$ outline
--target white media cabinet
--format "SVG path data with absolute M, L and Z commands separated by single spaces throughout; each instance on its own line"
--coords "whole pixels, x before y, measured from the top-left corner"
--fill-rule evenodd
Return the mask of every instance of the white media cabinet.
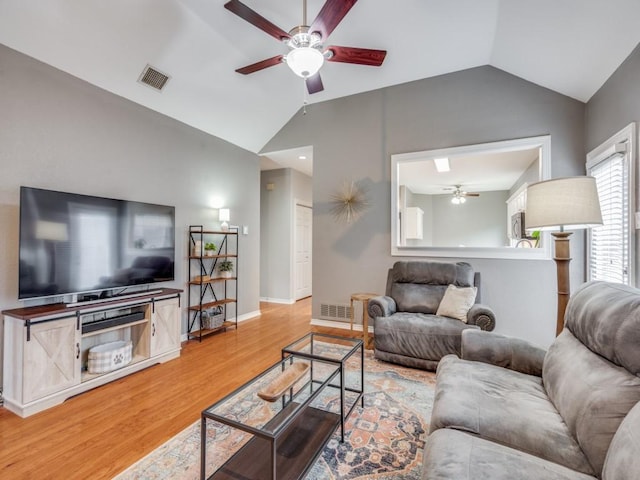
M 149 366 L 179 357 L 181 348 L 180 323 L 180 302 L 181 290 L 164 288 L 134 297 L 116 298 L 102 303 L 70 306 L 59 304 L 4 310 L 4 346 L 3 385 L 4 407 L 23 418 L 56 405 L 73 396 L 145 368 Z M 102 374 L 90 374 L 87 370 L 88 351 L 91 347 L 118 340 L 132 341 L 132 361 L 124 367 Z

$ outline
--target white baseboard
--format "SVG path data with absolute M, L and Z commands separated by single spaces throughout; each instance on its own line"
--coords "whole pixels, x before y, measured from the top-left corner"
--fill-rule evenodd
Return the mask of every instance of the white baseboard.
M 261 315 L 261 311 L 259 309 L 255 311 L 243 314 L 238 316 L 238 323 L 257 317 Z M 181 333 L 181 342 L 185 342 L 189 340 L 188 334 L 187 333 L 183 333 L 182 335 Z
M 280 299 L 268 297 L 260 297 L 260 301 L 263 302 L 269 303 L 286 304 L 290 305 L 296 303 L 296 300 L 292 299 Z
M 347 322 L 335 321 L 331 320 L 319 319 L 312 318 L 310 324 L 316 326 L 349 330 L 351 329 L 350 324 Z M 362 331 L 363 329 L 361 324 L 353 324 L 353 331 Z M 368 331 L 371 333 L 375 332 L 372 325 L 368 325 Z
M 255 311 L 243 314 L 239 316 L 238 317 L 238 322 L 249 320 L 249 319 L 257 317 L 261 315 L 261 310 L 257 310 Z

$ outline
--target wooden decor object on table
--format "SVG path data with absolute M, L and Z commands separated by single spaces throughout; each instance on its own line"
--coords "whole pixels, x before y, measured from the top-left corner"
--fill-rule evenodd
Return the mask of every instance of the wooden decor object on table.
M 366 349 L 373 349 L 373 339 L 369 337 L 368 324 L 369 317 L 368 312 L 368 303 L 370 299 L 380 295 L 379 294 L 371 293 L 356 293 L 351 295 L 350 300 L 350 327 L 353 331 L 354 315 L 354 310 L 353 305 L 354 301 L 361 302 L 363 311 L 362 316 L 363 342 Z
M 296 362 L 275 378 L 264 388 L 257 393 L 258 396 L 266 401 L 273 402 L 278 399 L 297 382 L 300 380 L 309 369 L 309 364 L 304 362 Z

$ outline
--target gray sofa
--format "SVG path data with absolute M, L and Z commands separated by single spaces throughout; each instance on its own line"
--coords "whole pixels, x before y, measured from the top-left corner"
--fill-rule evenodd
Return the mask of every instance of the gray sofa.
M 468 329 L 493 330 L 495 323 L 495 315 L 489 307 L 480 303 L 480 273 L 474 271 L 470 264 L 464 262 L 450 263 L 423 261 L 399 261 L 388 271 L 385 295 L 372 298 L 368 304 L 368 312 L 374 323 L 374 354 L 378 359 L 403 365 L 431 370 L 435 370 L 441 358 L 448 354 L 460 354 L 461 334 Z M 474 304 L 467 313 L 466 323 L 458 319 L 435 314 L 449 285 L 460 287 L 477 287 L 477 294 Z
M 486 479 L 501 480 L 526 479 L 627 480 L 640 479 L 640 290 L 603 282 L 590 282 L 581 286 L 571 298 L 567 307 L 565 328 L 546 352 L 522 341 L 485 332 L 464 331 L 462 341 L 462 359 L 452 355 L 443 358 L 438 367 L 435 398 L 429 434 L 425 448 L 423 479 Z

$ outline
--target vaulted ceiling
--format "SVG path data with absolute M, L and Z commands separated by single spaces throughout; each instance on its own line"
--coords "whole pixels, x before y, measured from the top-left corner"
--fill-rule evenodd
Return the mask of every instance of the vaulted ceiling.
M 287 51 L 284 45 L 222 7 L 227 0 L 0 0 L 0 43 L 46 63 L 108 91 L 257 153 L 300 108 L 305 98 L 303 81 L 282 64 L 246 76 L 235 73 L 235 69 Z M 309 104 L 487 64 L 586 103 L 640 41 L 640 1 L 629 0 L 359 0 L 331 35 L 325 45 L 341 45 L 388 50 L 384 64 L 380 68 L 329 62 L 321 68 L 325 91 L 309 96 Z M 243 0 L 244 4 L 286 31 L 302 23 L 302 0 Z M 147 63 L 171 77 L 161 93 L 136 82 Z M 314 19 L 325 1 L 308 0 L 308 19 Z

